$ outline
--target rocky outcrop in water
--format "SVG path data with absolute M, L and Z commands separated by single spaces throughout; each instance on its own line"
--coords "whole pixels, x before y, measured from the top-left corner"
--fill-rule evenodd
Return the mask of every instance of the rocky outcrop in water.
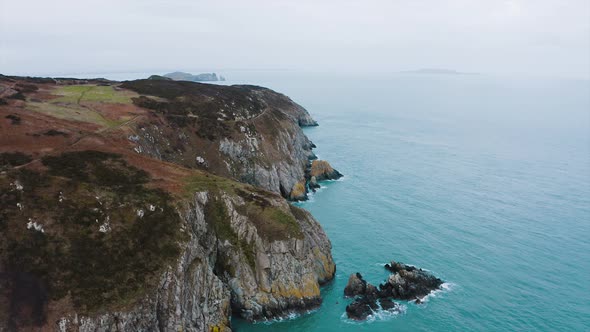
M 378 310 L 399 311 L 399 305 L 392 300 L 416 300 L 418 304 L 420 300 L 434 290 L 439 289 L 443 282 L 442 280 L 423 270 L 409 265 L 393 261 L 384 267 L 392 273 L 384 284 L 380 284 L 378 288 L 366 282 L 360 273 L 355 273 L 351 275 L 344 291 L 345 296 L 355 298 L 346 308 L 347 315 L 350 319 L 359 320 L 363 320 Z
M 316 181 L 336 180 L 342 177 L 343 175 L 332 167 L 327 161 L 321 160 L 313 160 L 311 164 L 310 173 L 310 178 L 315 178 Z
M 336 180 L 342 177 L 343 175 L 332 167 L 327 161 L 321 160 L 317 160 L 317 156 L 315 159 L 312 159 L 311 163 L 306 171 L 307 187 L 310 190 L 314 192 L 322 186 L 318 182 L 329 180 Z
M 384 267 L 392 273 L 385 284 L 381 284 L 379 287 L 380 294 L 398 299 L 407 300 L 413 300 L 420 299 L 427 295 L 435 289 L 439 289 L 443 282 L 442 280 L 434 276 L 430 273 L 419 268 L 401 263 L 393 261 Z
M 349 278 L 347 285 L 344 290 L 345 297 L 354 297 L 354 300 L 346 308 L 347 315 L 350 319 L 359 320 L 365 320 L 370 315 L 378 310 L 399 311 L 399 305 L 392 301 L 391 297 L 381 296 L 377 288 L 371 284 L 366 282 L 360 273 L 353 273 Z

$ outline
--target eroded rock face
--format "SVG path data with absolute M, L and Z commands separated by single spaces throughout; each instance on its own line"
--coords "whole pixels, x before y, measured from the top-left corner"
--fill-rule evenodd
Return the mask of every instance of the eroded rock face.
M 316 146 L 303 134 L 301 127 L 317 125 L 306 110 L 287 97 L 269 89 L 253 86 L 215 86 L 190 82 L 138 80 L 124 83 L 122 87 L 138 92 L 143 95 L 133 100 L 136 105 L 153 110 L 159 119 L 137 122 L 134 139 L 138 153 L 147 154 L 156 158 L 190 167 L 203 169 L 278 193 L 287 199 L 298 182 L 306 181 L 305 171 L 314 155 L 311 149 Z M 197 156 L 205 161 L 197 161 Z
M 73 313 L 59 318 L 54 322 L 47 322 L 47 330 L 54 331 L 83 331 L 87 332 L 104 331 L 147 331 L 151 330 L 170 331 L 210 331 L 214 326 L 223 332 L 231 331 L 229 318 L 231 314 L 229 289 L 213 272 L 207 261 L 201 259 L 205 257 L 205 249 L 197 244 L 194 238 L 187 246 L 185 251 L 177 266 L 169 268 L 163 276 L 155 294 L 151 294 L 130 310 L 115 311 L 95 316 L 86 316 Z
M 270 319 L 285 316 L 293 312 L 302 312 L 318 307 L 321 302 L 319 285 L 333 279 L 335 266 L 330 253 L 331 244 L 320 226 L 306 211 L 290 206 L 281 199 L 270 199 L 268 209 L 275 209 L 290 217 L 295 226 L 292 235 L 272 234 L 272 230 L 252 222 L 249 203 L 241 197 L 222 193 L 214 194 L 202 192 L 196 194 L 193 203 L 189 204 L 183 217 L 191 237 L 176 268 L 166 271 L 156 294 L 148 297 L 132 311 L 109 314 L 92 318 L 70 315 L 59 320 L 58 325 L 83 331 L 112 330 L 130 331 L 159 328 L 163 330 L 207 331 L 214 326 L 220 327 L 221 331 L 228 330 L 230 310 L 249 320 Z M 212 215 L 223 209 L 228 219 L 217 219 L 220 215 Z
M 331 245 L 323 230 L 308 212 L 290 205 L 281 199 L 256 195 L 250 196 L 245 195 L 233 196 L 226 193 L 222 193 L 217 196 L 208 196 L 209 200 L 200 202 L 201 208 L 205 210 L 215 209 L 225 214 L 230 219 L 223 225 L 216 225 L 228 229 L 216 232 L 223 235 L 217 239 L 217 258 L 215 266 L 218 275 L 230 288 L 233 311 L 248 320 L 269 319 L 284 316 L 291 312 L 299 312 L 309 310 L 319 306 L 321 299 L 319 285 L 332 279 L 335 272 L 335 266 L 330 253 Z M 266 224 L 265 216 L 274 216 L 282 220 L 280 227 Z M 210 220 L 211 224 L 222 220 Z

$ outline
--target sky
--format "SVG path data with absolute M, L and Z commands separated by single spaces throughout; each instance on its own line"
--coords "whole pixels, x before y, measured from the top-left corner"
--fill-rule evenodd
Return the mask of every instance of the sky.
M 0 73 L 18 75 L 48 75 L 109 72 L 194 70 L 213 71 L 236 70 L 290 70 L 332 72 L 392 72 L 425 68 L 438 68 L 469 72 L 509 75 L 545 76 L 590 79 L 590 0 L 368 0 L 360 1 L 338 0 L 251 0 L 247 1 L 153 0 L 0 0 Z

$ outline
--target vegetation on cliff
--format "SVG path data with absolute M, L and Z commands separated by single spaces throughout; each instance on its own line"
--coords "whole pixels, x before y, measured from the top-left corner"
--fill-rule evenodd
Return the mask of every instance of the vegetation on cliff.
M 305 181 L 304 170 L 313 144 L 301 133 L 300 120 L 310 115 L 284 96 L 264 88 L 248 86 L 225 87 L 154 79 L 120 83 L 102 80 L 50 79 L 0 76 L 0 163 L 0 329 L 42 328 L 62 326 L 110 329 L 131 320 L 142 322 L 141 328 L 159 328 L 229 326 L 230 293 L 232 308 L 249 320 L 283 315 L 292 310 L 305 310 L 320 304 L 319 284 L 331 279 L 335 269 L 330 252 L 330 243 L 319 225 L 308 213 L 289 205 L 283 198 L 296 181 Z M 189 286 L 191 296 L 177 294 Z M 182 305 L 181 316 L 176 315 L 176 305 Z M 205 304 L 211 309 L 207 314 L 202 311 Z
M 177 258 L 180 252 L 179 244 L 187 239 L 180 229 L 180 220 L 170 196 L 161 190 L 147 187 L 149 177 L 146 172 L 129 165 L 118 155 L 94 151 L 82 151 L 44 157 L 42 162 L 47 168 L 46 172 L 23 169 L 13 169 L 0 176 L 1 197 L 0 218 L 0 283 L 10 290 L 0 301 L 9 307 L 37 309 L 40 320 L 48 302 L 66 298 L 69 306 L 84 314 L 120 309 L 129 305 L 148 289 L 154 287 L 164 267 Z M 11 312 L 8 319 L 18 326 L 35 315 L 22 317 L 20 312 Z M 0 309 L 0 315 L 7 313 Z

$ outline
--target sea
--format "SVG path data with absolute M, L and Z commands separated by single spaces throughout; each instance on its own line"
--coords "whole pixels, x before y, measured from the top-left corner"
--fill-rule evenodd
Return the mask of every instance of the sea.
M 310 211 L 323 227 L 331 241 L 337 269 L 335 280 L 322 288 L 323 303 L 319 309 L 277 321 L 250 323 L 234 317 L 232 323 L 235 330 L 241 332 L 288 331 L 372 331 L 590 331 L 590 81 L 577 79 L 468 75 L 393 73 L 363 74 L 241 70 L 220 73 L 229 80 L 221 84 L 252 84 L 265 86 L 285 94 L 306 108 L 319 123 L 318 127 L 304 128 L 306 135 L 317 145 L 316 154 L 344 174 L 343 179 L 323 183 L 320 190 L 298 205 Z M 432 294 L 421 304 L 400 301 L 403 310 L 397 313 L 377 311 L 365 322 L 355 322 L 345 316 L 345 307 L 351 301 L 343 297 L 343 290 L 351 273 L 360 272 L 368 282 L 377 285 L 389 276 L 383 265 L 393 259 L 426 269 L 445 281 L 443 289 Z M 115 79 L 132 79 L 150 75 L 118 73 L 100 76 Z

